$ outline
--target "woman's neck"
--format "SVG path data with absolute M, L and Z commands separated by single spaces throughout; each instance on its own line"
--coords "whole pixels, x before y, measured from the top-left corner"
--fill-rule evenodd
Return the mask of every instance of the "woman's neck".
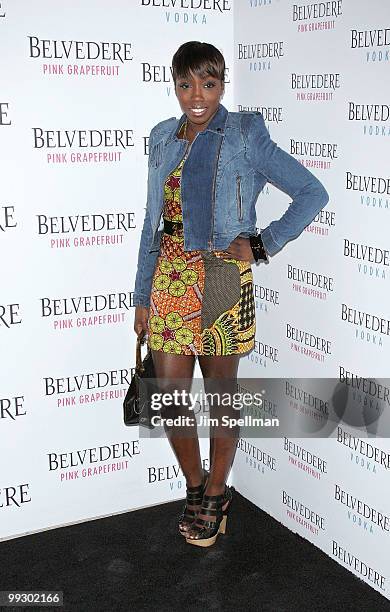
M 191 144 L 198 133 L 202 132 L 207 129 L 208 126 L 218 111 L 218 108 L 206 124 L 199 126 L 195 124 L 191 123 L 187 117 L 179 133 L 179 137 L 188 140 Z

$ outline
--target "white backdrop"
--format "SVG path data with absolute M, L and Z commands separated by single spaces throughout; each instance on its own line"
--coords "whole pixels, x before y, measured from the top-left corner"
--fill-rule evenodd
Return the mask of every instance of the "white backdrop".
M 355 375 L 354 385 L 371 376 L 376 380 L 388 376 L 390 351 L 389 321 L 389 240 L 390 184 L 389 175 L 390 133 L 389 94 L 390 10 L 387 2 L 375 1 L 300 2 L 269 0 L 235 0 L 235 110 L 262 110 L 274 141 L 314 172 L 326 186 L 331 199 L 321 215 L 311 223 L 297 240 L 291 242 L 266 265 L 254 268 L 257 315 L 257 351 L 241 361 L 240 374 L 255 377 L 291 377 L 291 394 L 264 404 L 263 416 L 277 416 L 287 405 L 310 431 L 318 431 L 325 439 L 250 439 L 240 443 L 234 466 L 234 482 L 239 491 L 281 522 L 312 542 L 389 599 L 390 495 L 389 491 L 390 439 L 368 439 L 364 425 L 365 411 L 376 410 L 376 400 L 345 384 L 345 376 Z M 310 402 L 298 399 L 304 390 L 325 401 L 314 378 L 328 378 L 340 383 L 340 389 L 350 392 L 348 418 L 338 424 Z M 258 226 L 263 227 L 282 214 L 290 199 L 272 186 L 267 186 L 258 201 Z M 326 351 L 315 350 L 296 339 L 306 332 L 325 341 Z M 367 325 L 348 322 L 342 312 L 349 313 L 350 321 L 359 321 L 359 313 L 368 313 Z M 382 332 L 375 331 L 374 316 L 383 319 Z M 273 346 L 275 360 L 263 356 Z M 384 418 L 388 420 L 389 400 L 387 396 Z M 383 379 L 382 383 L 389 394 L 389 380 Z M 369 398 L 374 403 L 363 406 Z
M 147 142 L 150 129 L 163 118 L 181 114 L 174 93 L 169 69 L 173 53 L 185 40 L 212 40 L 225 54 L 229 68 L 233 62 L 233 10 L 230 2 L 220 2 L 215 11 L 207 1 L 202 9 L 163 8 L 156 2 L 119 0 L 109 5 L 101 0 L 56 3 L 41 0 L 32 6 L 28 1 L 1 2 L 0 34 L 1 76 L 1 161 L 0 240 L 2 271 L 0 308 L 1 360 L 0 378 L 1 427 L 0 537 L 7 538 L 42 529 L 183 497 L 184 480 L 176 471 L 176 460 L 166 440 L 139 440 L 138 428 L 126 428 L 122 422 L 122 402 L 134 363 L 134 344 L 132 295 L 137 254 L 146 196 Z M 225 96 L 227 107 L 234 105 L 230 85 Z
M 138 429 L 122 426 L 121 404 L 131 373 L 134 349 L 132 293 L 145 198 L 147 137 L 152 126 L 164 117 L 180 116 L 169 70 L 172 53 L 185 40 L 204 40 L 214 42 L 225 54 L 230 74 L 223 103 L 229 110 L 261 109 L 275 141 L 312 169 L 327 187 L 331 199 L 322 216 L 266 265 L 254 268 L 257 314 L 257 349 L 240 363 L 240 374 L 250 377 L 335 377 L 345 370 L 357 376 L 386 377 L 390 334 L 370 331 L 373 316 L 388 320 L 388 218 L 389 212 L 388 163 L 390 122 L 388 112 L 389 11 L 380 0 L 293 4 L 289 1 L 236 0 L 232 1 L 161 2 L 117 0 L 109 6 L 103 1 L 49 3 L 2 0 L 0 10 L 1 87 L 0 104 L 0 248 L 2 267 L 0 306 L 1 371 L 0 378 L 1 477 L 0 486 L 1 539 L 184 497 L 185 485 L 167 441 L 138 439 Z M 329 440 L 241 440 L 231 478 L 240 492 L 388 597 L 388 560 L 390 500 L 388 490 L 389 442 L 376 439 L 364 447 L 358 445 L 359 430 L 341 423 L 345 444 L 337 443 L 337 429 Z M 268 185 L 257 202 L 260 227 L 282 214 L 290 199 Z M 328 354 L 301 352 L 308 347 L 288 337 L 293 327 L 327 340 Z M 359 320 L 359 311 L 370 314 L 366 327 L 342 319 L 348 307 L 350 320 Z M 363 514 L 383 514 L 383 529 Z M 289 405 L 300 415 L 306 408 L 295 400 Z M 382 463 L 369 457 L 382 447 Z M 275 361 L 263 356 L 272 346 Z M 300 380 L 296 387 L 306 389 L 308 380 Z M 308 411 L 307 419 L 319 419 L 314 411 Z M 278 406 L 264 406 L 277 416 Z

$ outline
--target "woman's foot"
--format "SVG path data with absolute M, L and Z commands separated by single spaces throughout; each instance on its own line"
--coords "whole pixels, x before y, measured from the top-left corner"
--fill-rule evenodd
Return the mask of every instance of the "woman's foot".
M 224 496 L 223 500 L 222 511 L 225 514 L 230 506 L 232 499 L 234 488 L 226 485 L 221 486 L 223 487 L 213 485 L 209 486 L 206 486 L 204 494 L 210 496 L 217 496 L 222 495 Z M 206 520 L 210 520 L 210 515 L 199 514 L 199 518 Z
M 196 517 L 187 531 L 186 538 L 187 542 L 198 546 L 207 547 L 215 543 L 218 533 L 225 533 L 227 519 L 227 515 L 231 505 L 233 493 L 233 489 L 225 485 L 221 493 L 221 487 L 207 487 L 206 491 L 204 495 L 201 508 Z
M 182 535 L 186 536 L 200 509 L 207 481 L 209 475 L 207 471 L 203 469 L 203 480 L 201 484 L 196 486 L 187 486 L 186 503 L 179 519 L 179 531 Z

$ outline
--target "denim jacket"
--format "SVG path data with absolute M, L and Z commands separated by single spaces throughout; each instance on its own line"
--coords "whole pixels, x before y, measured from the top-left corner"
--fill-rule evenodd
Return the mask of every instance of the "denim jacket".
M 293 200 L 280 219 L 273 221 L 260 232 L 266 252 L 271 256 L 278 252 L 287 242 L 297 237 L 328 202 L 328 194 L 318 179 L 294 158 L 277 146 L 271 139 L 261 114 L 256 112 L 229 112 L 221 105 L 205 130 L 197 134 L 182 170 L 181 183 L 181 202 L 183 219 L 184 251 L 198 250 L 207 251 L 225 250 L 237 236 L 247 237 L 257 233 L 256 222 L 256 200 L 268 181 L 289 195 Z M 140 242 L 133 300 L 134 305 L 149 306 L 152 281 L 160 246 L 162 231 L 161 219 L 164 202 L 164 185 L 167 178 L 183 158 L 189 145 L 188 141 L 176 137 L 187 116 L 183 115 L 180 119 L 173 118 L 160 122 L 152 129 L 149 140 L 148 178 L 146 211 Z

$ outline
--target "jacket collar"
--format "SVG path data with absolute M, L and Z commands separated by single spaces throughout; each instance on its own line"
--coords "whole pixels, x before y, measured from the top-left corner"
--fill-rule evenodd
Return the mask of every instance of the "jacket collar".
M 228 116 L 228 112 L 226 108 L 220 103 L 217 111 L 205 130 L 203 131 L 210 131 L 215 132 L 219 134 L 223 134 Z M 186 114 L 183 114 L 177 122 L 172 131 L 170 132 L 166 141 L 166 144 L 174 140 L 179 140 L 176 136 L 182 126 L 186 120 Z

